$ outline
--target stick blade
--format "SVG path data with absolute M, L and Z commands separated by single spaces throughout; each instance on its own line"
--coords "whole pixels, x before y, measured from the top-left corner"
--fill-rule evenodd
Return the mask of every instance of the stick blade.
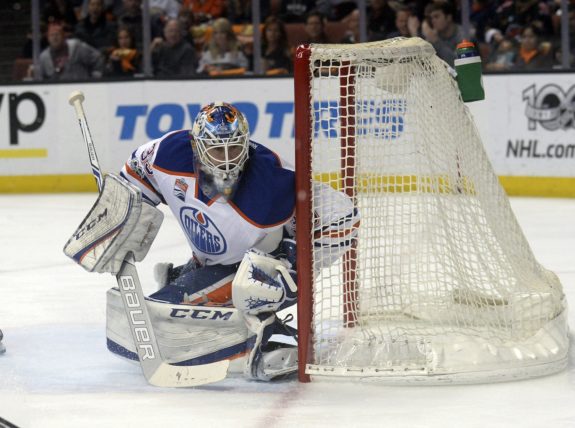
M 177 366 L 166 363 L 162 363 L 151 376 L 147 379 L 150 384 L 160 387 L 193 387 L 208 384 L 222 380 L 226 377 L 229 364 L 229 360 L 223 360 L 213 363 L 194 366 Z

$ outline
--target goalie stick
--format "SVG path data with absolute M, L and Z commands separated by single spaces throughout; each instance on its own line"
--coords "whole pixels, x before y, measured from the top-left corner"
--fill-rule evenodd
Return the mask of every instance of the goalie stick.
M 88 126 L 86 117 L 83 108 L 82 103 L 85 99 L 84 94 L 80 91 L 74 91 L 69 96 L 69 102 L 75 109 L 76 114 L 83 137 L 87 147 L 91 168 L 99 190 L 100 192 L 102 189 L 103 183 L 101 171 L 92 137 Z
M 225 360 L 207 364 L 190 366 L 178 366 L 172 365 L 165 361 L 160 351 L 135 265 L 135 260 L 133 255 L 130 251 L 124 259 L 120 269 L 116 275 L 116 279 L 120 290 L 124 307 L 143 373 L 149 383 L 156 386 L 165 387 L 190 387 L 203 385 L 221 380 L 226 377 L 229 361 Z M 81 91 L 73 91 L 69 97 L 69 102 L 75 109 L 85 143 L 89 154 L 91 167 L 98 186 L 98 191 L 102 190 L 102 175 L 91 134 L 88 127 L 82 104 L 85 98 Z
M 1 417 L 0 418 L 0 428 L 18 428 L 18 426 Z

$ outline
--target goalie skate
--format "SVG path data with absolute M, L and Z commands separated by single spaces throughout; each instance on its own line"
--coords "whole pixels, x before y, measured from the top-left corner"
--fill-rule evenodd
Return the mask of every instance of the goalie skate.
M 253 336 L 246 327 L 242 316 L 234 307 L 214 306 L 197 306 L 186 304 L 173 304 L 146 298 L 147 304 L 160 350 L 167 363 L 185 366 L 205 364 L 226 359 L 231 359 L 229 372 L 242 372 L 245 363 L 244 358 L 250 347 Z M 122 303 L 120 292 L 116 287 L 107 291 L 107 347 L 112 353 L 130 360 L 139 361 Z

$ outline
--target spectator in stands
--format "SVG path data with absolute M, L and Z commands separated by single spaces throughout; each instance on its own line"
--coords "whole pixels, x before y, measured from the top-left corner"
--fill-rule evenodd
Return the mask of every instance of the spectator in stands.
M 103 0 L 89 0 L 88 7 L 88 15 L 84 18 L 76 25 L 75 32 L 76 37 L 102 52 L 106 51 L 113 46 L 115 37 L 117 30 L 115 25 L 106 19 Z
M 87 44 L 77 39 L 66 39 L 63 27 L 58 24 L 53 24 L 49 26 L 47 35 L 49 46 L 41 53 L 39 58 L 40 78 L 44 80 L 80 80 L 94 78 L 101 78 L 104 66 L 104 60 L 100 52 Z
M 235 24 L 242 24 L 251 22 L 251 0 L 247 1 L 241 0 L 227 0 L 227 16 L 230 21 Z M 260 13 L 261 17 L 269 16 L 268 12 L 267 14 Z M 262 3 L 268 4 L 266 1 Z
M 33 58 L 33 35 L 32 31 L 28 31 L 26 35 L 26 39 L 24 45 L 22 46 L 22 50 L 20 56 L 22 58 Z M 40 41 L 40 51 L 44 50 L 48 46 L 46 26 L 43 22 L 40 25 L 41 38 Z
M 195 50 L 184 38 L 184 31 L 180 22 L 176 19 L 171 19 L 166 24 L 164 28 L 164 38 L 155 38 L 151 44 L 154 75 L 158 77 L 194 76 L 197 64 Z
M 530 25 L 536 28 L 540 36 L 548 36 L 552 35 L 553 31 L 550 6 L 548 2 L 536 0 L 515 0 L 516 22 L 523 27 L 527 25 Z
M 358 9 L 354 9 L 345 19 L 347 30 L 342 40 L 338 42 L 345 44 L 356 43 L 360 43 L 360 13 Z
M 77 22 L 76 12 L 74 6 L 76 6 L 75 1 L 63 0 L 45 0 L 42 10 L 42 21 L 48 25 L 53 24 L 59 24 L 63 26 L 65 31 L 73 31 L 74 28 Z
M 214 21 L 212 36 L 207 48 L 202 53 L 197 71 L 202 74 L 210 74 L 214 75 L 219 74 L 227 70 L 233 70 L 239 74 L 248 67 L 248 60 L 241 50 L 236 36 L 228 19 L 224 18 L 220 18 Z
M 485 69 L 489 71 L 504 71 L 512 68 L 517 54 L 517 49 L 513 40 L 507 37 L 503 36 L 499 30 L 491 29 L 486 32 L 488 36 L 491 53 L 485 65 Z
M 531 24 L 522 29 L 520 37 L 520 44 L 517 57 L 516 58 L 512 68 L 514 70 L 532 70 L 551 69 L 553 65 L 553 56 L 550 51 L 550 47 L 541 44 L 539 38 L 539 33 L 537 28 Z
M 198 47 L 196 46 L 192 31 L 193 18 L 192 14 L 190 10 L 185 8 L 181 8 L 178 14 L 177 18 L 179 22 L 184 34 L 183 38 L 198 52 Z
M 554 63 L 553 68 L 558 70 L 564 69 L 563 63 L 563 59 L 561 41 L 559 40 L 554 42 L 552 51 L 554 56 Z M 570 54 L 567 59 L 567 67 L 572 70 L 575 66 L 575 54 L 574 56 L 575 51 L 572 50 Z
M 358 7 L 355 0 L 317 0 L 315 3 L 315 10 L 321 12 L 328 21 L 340 21 L 350 15 L 352 11 Z
M 508 26 L 516 22 L 517 20 L 515 13 L 514 1 L 508 0 L 498 2 L 498 4 L 493 15 L 490 19 L 490 27 L 500 29 L 503 34 L 506 34 Z
M 119 26 L 124 27 L 128 26 L 133 27 L 139 25 L 141 26 L 142 10 L 142 0 L 122 0 L 122 6 L 119 12 L 119 16 L 117 18 Z
M 170 19 L 176 19 L 182 7 L 181 3 L 177 0 L 149 0 L 150 15 L 160 17 L 165 20 Z
M 182 7 L 191 11 L 193 16 L 194 22 L 192 22 L 196 25 L 208 22 L 225 16 L 226 12 L 226 4 L 225 0 L 183 0 Z
M 272 12 L 277 9 L 277 13 L 282 21 L 286 23 L 305 22 L 307 16 L 315 7 L 316 0 L 272 0 Z
M 227 18 L 234 24 L 252 24 L 252 4 L 251 0 L 226 0 L 226 8 Z M 262 20 L 271 15 L 278 15 L 280 3 L 274 0 L 270 1 L 264 1 L 260 0 L 260 16 Z M 271 12 L 270 8 L 275 6 L 277 8 Z
M 441 2 L 443 3 L 431 3 L 426 11 L 429 13 L 429 23 L 426 19 L 422 24 L 422 33 L 425 39 L 432 44 L 436 51 L 438 56 L 453 67 L 456 53 L 456 46 L 464 39 L 461 27 L 455 23 L 453 10 L 450 4 Z
M 125 28 L 129 28 L 135 38 L 136 44 L 140 50 L 143 44 L 142 32 L 142 21 L 141 0 L 122 0 L 122 6 L 117 21 L 118 27 Z
M 284 23 L 278 18 L 274 16 L 270 16 L 265 21 L 263 30 L 262 45 L 262 63 L 264 73 L 269 75 L 288 74 L 292 72 L 292 57 L 290 48 L 288 42 L 286 29 Z
M 315 9 L 306 16 L 304 29 L 306 34 L 306 39 L 303 43 L 329 43 L 328 38 L 325 32 L 325 16 Z
M 129 77 L 133 76 L 141 71 L 142 61 L 142 54 L 137 50 L 134 37 L 129 28 L 120 28 L 117 33 L 116 45 L 111 51 L 108 56 L 105 71 L 106 76 L 111 77 Z
M 395 19 L 395 26 L 398 30 L 388 33 L 387 38 L 400 37 L 410 37 L 421 36 L 420 28 L 421 26 L 419 19 L 416 15 L 414 15 L 409 7 L 400 6 L 396 12 Z
M 122 0 L 103 0 L 104 8 L 104 14 L 109 21 L 115 21 L 116 17 L 121 15 L 122 7 Z M 88 14 L 88 5 L 91 0 L 80 0 L 81 4 L 77 13 L 81 18 L 85 18 Z
M 367 24 L 368 40 L 373 41 L 382 40 L 388 37 L 389 33 L 397 30 L 395 23 L 395 17 L 396 13 L 393 8 L 390 7 L 387 0 L 372 0 L 367 10 Z
M 152 39 L 162 38 L 164 34 L 164 27 L 168 20 L 173 19 L 178 19 L 179 12 L 182 8 L 180 0 L 148 0 L 151 31 L 151 37 Z
M 470 9 L 470 23 L 475 29 L 475 37 L 480 41 L 485 41 L 485 36 L 486 30 L 488 30 L 491 22 L 495 14 L 495 11 L 497 6 L 495 1 L 491 0 L 473 0 Z

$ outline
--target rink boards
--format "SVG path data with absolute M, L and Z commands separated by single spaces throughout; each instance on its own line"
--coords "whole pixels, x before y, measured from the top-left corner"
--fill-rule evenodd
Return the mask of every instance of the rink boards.
M 289 161 L 293 161 L 293 125 L 294 117 L 292 78 L 245 79 L 154 81 L 106 82 L 66 84 L 22 84 L 0 87 L 0 193 L 96 191 L 96 187 L 89 172 L 87 155 L 73 110 L 66 100 L 72 90 L 81 90 L 86 94 L 85 109 L 102 167 L 106 172 L 116 172 L 136 147 L 171 130 L 191 127 L 192 121 L 202 105 L 213 100 L 224 100 L 234 103 L 246 114 L 252 130 L 252 139 L 265 144 Z M 575 92 L 575 85 L 567 72 L 554 74 L 490 75 L 484 76 L 486 100 L 468 105 L 473 115 L 487 153 L 506 191 L 512 195 L 575 196 L 575 115 L 569 102 Z M 334 100 L 334 112 L 338 101 Z

